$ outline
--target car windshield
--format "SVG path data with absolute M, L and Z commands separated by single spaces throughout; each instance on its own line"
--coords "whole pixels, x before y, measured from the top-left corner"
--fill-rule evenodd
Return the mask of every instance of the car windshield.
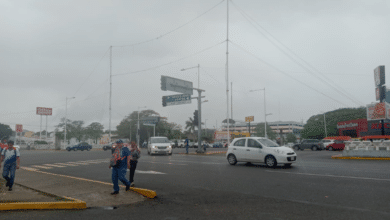
M 257 139 L 261 144 L 267 147 L 280 147 L 278 144 L 268 139 Z
M 164 137 L 165 138 L 153 138 L 151 139 L 151 143 L 170 143 L 169 139 Z

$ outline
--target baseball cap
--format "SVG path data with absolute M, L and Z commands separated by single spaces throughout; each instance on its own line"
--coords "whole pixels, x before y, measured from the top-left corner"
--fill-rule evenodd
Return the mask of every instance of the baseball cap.
M 123 143 L 123 141 L 119 139 L 119 141 L 118 139 L 115 143 L 119 144 L 122 143 Z
M 14 141 L 10 140 L 9 139 L 8 144 L 14 144 Z

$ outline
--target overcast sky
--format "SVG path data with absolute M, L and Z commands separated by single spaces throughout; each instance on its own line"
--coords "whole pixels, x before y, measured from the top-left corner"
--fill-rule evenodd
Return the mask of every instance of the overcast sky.
M 2 0 L 0 4 L 0 66 L 2 103 L 0 107 L 0 123 L 7 124 L 14 130 L 16 124 L 22 124 L 26 130 L 40 131 L 40 116 L 36 115 L 36 107 L 53 107 L 53 115 L 48 117 L 48 130 L 52 131 L 61 118 L 65 116 L 66 97 L 76 97 L 68 102 L 67 115 L 69 120 L 84 120 L 86 125 L 97 121 L 109 129 L 110 54 L 109 47 L 112 46 L 112 120 L 111 129 L 115 130 L 121 120 L 140 106 L 146 106 L 166 117 L 169 121 L 184 125 L 197 107 L 195 99 L 191 104 L 162 107 L 162 96 L 179 93 L 160 90 L 160 76 L 165 75 L 190 81 L 197 87 L 197 69 L 179 70 L 200 65 L 200 88 L 204 89 L 207 103 L 202 104 L 202 120 L 209 129 L 220 125 L 227 113 L 226 86 L 227 1 L 209 0 L 82 1 L 12 1 Z M 373 69 L 380 65 L 390 66 L 390 16 L 389 9 L 390 1 L 321 0 L 286 0 L 270 1 L 248 0 L 234 0 L 229 2 L 229 85 L 233 81 L 233 119 L 244 121 L 245 117 L 253 115 L 256 123 L 264 121 L 264 91 L 248 92 L 252 90 L 266 88 L 266 104 L 268 116 L 267 121 L 305 121 L 313 115 L 346 107 L 359 107 L 375 101 Z M 43 119 L 43 130 L 46 123 Z

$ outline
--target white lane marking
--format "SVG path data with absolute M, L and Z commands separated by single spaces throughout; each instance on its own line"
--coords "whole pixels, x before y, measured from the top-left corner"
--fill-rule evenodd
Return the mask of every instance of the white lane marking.
M 57 164 L 65 166 L 79 166 L 75 164 L 62 163 L 54 163 Z
M 145 171 L 137 170 L 134 172 L 144 174 L 167 174 L 165 173 L 154 171 Z
M 266 172 L 280 173 L 297 174 L 301 175 L 318 176 L 330 177 L 341 178 L 349 178 L 354 179 L 371 180 L 386 181 L 390 181 L 390 179 L 384 179 L 374 178 L 362 177 L 346 176 L 330 175 L 320 174 L 302 173 L 290 172 L 278 171 L 274 171 L 266 170 Z
M 90 165 L 88 163 L 80 162 L 67 162 L 70 164 L 84 165 Z
M 66 167 L 64 166 L 52 164 L 43 164 L 43 165 L 51 167 Z
M 34 167 L 44 169 L 52 169 L 52 167 L 48 167 L 36 165 L 31 166 Z
M 171 165 L 189 165 L 187 164 L 182 164 L 168 163 L 155 162 L 151 161 L 145 161 L 143 162 L 152 163 L 162 164 Z

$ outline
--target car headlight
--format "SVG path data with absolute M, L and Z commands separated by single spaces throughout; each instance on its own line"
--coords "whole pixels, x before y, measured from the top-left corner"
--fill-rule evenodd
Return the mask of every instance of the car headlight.
M 173 147 L 171 145 L 167 147 L 169 148 L 169 149 Z

